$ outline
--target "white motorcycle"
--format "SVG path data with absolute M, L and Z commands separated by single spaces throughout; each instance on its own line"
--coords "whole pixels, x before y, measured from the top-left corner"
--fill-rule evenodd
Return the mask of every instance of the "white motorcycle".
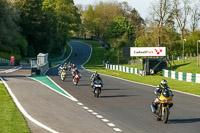
M 101 92 L 101 88 L 103 87 L 102 81 L 100 80 L 95 80 L 93 83 L 94 93 L 95 95 L 94 96 L 98 98 Z
M 61 73 L 62 72 L 63 68 L 61 65 L 58 69 L 58 73 L 59 77 Z

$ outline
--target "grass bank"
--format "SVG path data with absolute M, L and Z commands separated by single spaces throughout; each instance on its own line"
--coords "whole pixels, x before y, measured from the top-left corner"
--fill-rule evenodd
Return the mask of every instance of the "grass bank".
M 133 74 L 117 71 L 113 70 L 109 70 L 105 69 L 102 63 L 107 57 L 109 55 L 109 51 L 105 50 L 98 42 L 92 41 L 84 41 L 84 42 L 89 44 L 92 46 L 93 50 L 93 52 L 91 58 L 87 64 L 83 66 L 87 69 L 91 69 L 89 70 L 95 71 L 95 70 L 101 73 L 113 76 L 118 77 L 129 80 L 138 82 L 153 85 L 155 86 L 161 83 L 159 82 L 165 77 L 156 75 L 150 76 L 140 76 Z M 196 83 L 192 83 L 183 81 L 180 81 L 168 78 L 164 78 L 169 81 L 168 82 L 168 83 L 171 89 L 177 90 L 193 94 L 200 95 L 200 84 Z
M 64 56 L 63 57 L 63 58 L 53 60 L 51 63 L 51 65 L 52 67 L 58 65 L 59 64 L 68 57 L 71 51 L 71 48 L 67 42 L 66 48 L 66 52 Z
M 172 66 L 168 65 L 168 68 L 166 69 L 175 71 L 179 72 L 192 73 L 200 73 L 200 66 L 197 66 L 197 57 L 191 57 L 187 59 L 185 59 L 184 63 L 183 60 L 178 60 L 170 61 L 170 62 Z M 125 65 L 123 66 L 138 68 L 142 69 L 142 64 L 138 65 Z
M 13 101 L 7 91 L 5 87 L 1 82 L 0 85 L 0 133 L 28 133 L 32 132 L 30 131 L 26 122 L 24 118 L 21 113 L 15 105 Z

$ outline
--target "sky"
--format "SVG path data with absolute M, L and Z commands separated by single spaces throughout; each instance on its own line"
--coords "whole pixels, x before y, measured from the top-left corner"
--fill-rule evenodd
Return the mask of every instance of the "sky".
M 148 15 L 148 13 L 149 9 L 148 9 L 153 1 L 156 1 L 154 0 L 115 0 L 113 1 L 124 2 L 124 1 L 128 2 L 129 6 L 136 9 L 139 13 L 142 18 L 145 19 Z M 95 2 L 99 3 L 97 2 L 101 1 L 109 1 L 107 0 L 74 0 L 75 5 L 79 4 L 83 5 L 87 5 L 92 4 L 92 5 L 96 3 Z

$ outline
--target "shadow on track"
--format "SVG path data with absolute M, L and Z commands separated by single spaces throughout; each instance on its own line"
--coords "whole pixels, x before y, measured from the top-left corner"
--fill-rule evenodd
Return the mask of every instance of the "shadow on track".
M 172 119 L 168 121 L 172 124 L 185 123 L 193 123 L 200 122 L 200 118 L 192 118 L 188 119 Z
M 123 90 L 121 89 L 102 89 L 103 91 L 110 90 Z
M 111 96 L 100 96 L 100 98 L 107 98 L 120 97 L 127 97 L 138 96 L 140 95 L 115 95 Z
M 79 86 L 89 86 L 87 87 L 91 88 L 90 84 L 81 84 L 80 82 Z
M 4 75 L 6 76 L 2 75 L 2 77 L 0 74 L 0 78 L 1 77 L 6 81 L 7 81 L 6 78 L 25 78 L 27 76 L 19 75 Z

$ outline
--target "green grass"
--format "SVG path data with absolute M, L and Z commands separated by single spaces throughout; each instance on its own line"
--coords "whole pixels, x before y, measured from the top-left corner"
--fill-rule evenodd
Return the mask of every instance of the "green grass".
M 189 58 L 185 60 L 185 62 L 182 61 L 184 60 L 178 60 L 180 61 L 176 60 L 173 62 L 175 62 L 175 66 L 173 63 L 173 66 L 168 68 L 168 69 L 180 72 L 193 73 L 200 73 L 200 67 L 197 66 L 197 57 L 191 57 L 193 58 Z
M 192 57 L 187 59 L 186 59 L 184 63 L 183 60 L 175 60 L 173 61 L 175 62 L 171 61 L 170 62 L 172 66 L 171 65 L 171 68 L 169 64 L 167 69 L 170 70 L 176 71 L 178 72 L 193 73 L 200 73 L 200 65 L 198 68 L 197 63 L 197 57 Z M 142 64 L 138 64 L 140 65 L 124 65 L 124 66 L 136 68 L 142 69 L 142 67 L 143 69 Z
M 61 63 L 62 60 L 66 59 L 69 55 L 71 51 L 71 47 L 67 44 L 66 47 L 67 49 L 65 54 L 63 58 L 58 60 L 55 60 L 51 62 L 51 67 L 55 66 Z
M 95 41 L 92 41 L 80 40 L 86 43 L 91 44 L 93 52 L 92 53 L 91 58 L 85 66 L 86 67 L 89 69 L 104 69 L 103 62 L 107 57 L 109 53 L 109 51 L 104 49 L 99 43 Z
M 143 69 L 143 68 L 142 64 L 139 64 L 135 65 L 122 65 L 127 67 L 136 68 Z
M 1 82 L 0 85 L 0 133 L 28 133 L 32 132 L 30 131 L 24 118 L 21 113 L 15 105 L 7 91 L 5 87 Z
M 89 44 L 93 47 L 93 52 L 91 58 L 87 64 L 83 66 L 87 69 L 89 69 L 93 71 L 97 71 L 100 73 L 109 75 L 122 78 L 125 79 L 138 82 L 156 86 L 157 85 L 161 83 L 159 82 L 163 79 L 169 80 L 168 81 L 168 85 L 169 85 L 171 89 L 177 90 L 193 94 L 200 95 L 200 84 L 182 81 L 177 80 L 168 78 L 161 76 L 156 75 L 150 76 L 140 76 L 133 74 L 117 71 L 113 70 L 109 70 L 104 68 L 102 63 L 106 58 L 109 53 L 107 52 L 110 52 L 105 50 L 97 43 L 99 42 L 89 41 L 83 41 Z M 193 63 L 189 63 L 193 66 L 194 65 Z M 184 68 L 187 70 L 191 68 Z M 180 63 L 181 65 L 181 62 L 178 63 L 177 61 L 177 65 Z M 190 59 L 189 61 L 191 61 Z M 180 67 L 179 68 L 180 70 Z

